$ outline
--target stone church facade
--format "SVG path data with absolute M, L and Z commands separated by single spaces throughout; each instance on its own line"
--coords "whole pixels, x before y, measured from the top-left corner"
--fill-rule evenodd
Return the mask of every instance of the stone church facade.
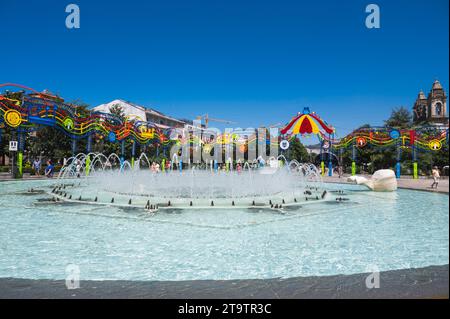
M 417 98 L 413 107 L 413 117 L 414 123 L 427 122 L 433 125 L 440 126 L 448 126 L 449 122 L 449 119 L 447 111 L 447 95 L 440 82 L 437 79 L 433 84 L 430 92 L 427 98 L 422 90 L 420 92 Z

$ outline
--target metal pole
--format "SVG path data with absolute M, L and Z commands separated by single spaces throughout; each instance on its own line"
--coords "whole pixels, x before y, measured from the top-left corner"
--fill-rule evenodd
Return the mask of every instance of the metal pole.
M 12 160 L 11 163 L 11 172 L 12 178 L 17 178 L 17 170 L 15 160 L 15 151 L 10 151 Z M 11 141 L 14 141 L 15 139 L 15 131 L 13 130 L 11 130 Z
M 324 167 L 325 169 L 324 161 L 323 144 L 323 142 L 322 142 L 320 147 L 320 151 L 321 167 L 321 175 L 324 176 L 325 172 Z
M 92 135 L 89 135 L 87 141 L 87 153 L 90 153 L 92 148 Z
M 417 154 L 417 150 L 415 138 L 415 131 L 409 134 L 411 134 L 410 139 L 412 138 L 414 139 L 412 145 L 411 144 L 412 150 L 413 169 L 413 177 L 414 179 L 418 179 L 418 171 Z
M 17 177 L 20 178 L 22 178 L 23 174 L 23 161 L 24 141 L 24 137 L 23 132 L 19 127 L 18 132 L 18 156 L 17 160 L 18 172 L 19 173 Z
M 124 160 L 125 152 L 125 140 L 122 140 L 121 143 L 121 164 L 123 164 L 125 159 Z
M 396 172 L 396 177 L 399 178 L 400 178 L 401 174 L 401 166 L 400 162 L 401 158 L 401 152 L 400 141 L 398 141 L 397 144 L 397 155 Z
M 354 143 L 353 142 L 352 149 L 352 167 L 351 171 L 353 177 L 354 176 L 356 175 L 356 148 Z
M 132 152 L 131 165 L 133 169 L 134 166 L 135 159 L 136 145 L 136 141 L 133 140 L 132 143 L 133 141 L 132 146 Z
M 329 168 L 328 176 L 332 177 L 331 176 L 333 175 L 332 158 L 332 136 L 330 133 L 329 138 L 329 157 L 328 170 Z
M 75 156 L 77 143 L 76 139 L 73 138 L 72 141 L 72 156 Z
M 86 156 L 85 165 L 86 167 L 85 172 L 86 176 L 88 176 L 90 171 L 90 157 L 89 155 Z M 87 148 L 86 150 L 88 155 L 91 152 L 92 142 L 92 135 L 89 135 L 87 141 Z

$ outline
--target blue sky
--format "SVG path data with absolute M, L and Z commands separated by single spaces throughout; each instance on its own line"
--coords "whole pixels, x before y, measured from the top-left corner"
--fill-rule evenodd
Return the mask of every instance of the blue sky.
M 342 136 L 363 123 L 380 124 L 389 116 L 392 108 L 402 105 L 411 107 L 420 89 L 428 93 L 434 80 L 439 79 L 448 92 L 449 84 L 448 0 L 330 1 L 238 1 L 234 0 L 110 1 L 75 0 L 69 1 L 0 1 L 0 37 L 2 41 L 0 83 L 9 82 L 19 83 L 39 90 L 48 89 L 70 100 L 79 98 L 93 106 L 119 98 L 156 108 L 170 115 L 186 118 L 209 112 L 210 116 L 237 121 L 242 128 L 287 121 L 306 105 L 337 128 L 337 133 Z M 81 29 L 70 30 L 65 27 L 65 6 L 71 2 L 79 5 L 81 12 Z M 365 6 L 373 2 L 381 7 L 381 29 L 366 29 L 365 24 Z

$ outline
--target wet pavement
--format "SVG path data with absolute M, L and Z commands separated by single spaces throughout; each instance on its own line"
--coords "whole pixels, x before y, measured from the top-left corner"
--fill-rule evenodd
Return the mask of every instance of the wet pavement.
M 128 298 L 171 299 L 226 299 L 231 298 L 244 299 L 329 299 L 412 298 L 449 298 L 449 265 L 443 266 L 432 266 L 424 268 L 388 271 L 379 273 L 379 288 L 367 289 L 366 282 L 369 275 L 376 278 L 377 274 L 362 274 L 319 277 L 299 277 L 284 279 L 250 280 L 232 280 L 218 281 L 210 280 L 188 281 L 85 281 L 81 280 L 79 289 L 67 290 L 64 280 L 37 280 L 6 278 L 0 278 L 0 298 Z M 377 280 L 369 281 L 375 285 Z

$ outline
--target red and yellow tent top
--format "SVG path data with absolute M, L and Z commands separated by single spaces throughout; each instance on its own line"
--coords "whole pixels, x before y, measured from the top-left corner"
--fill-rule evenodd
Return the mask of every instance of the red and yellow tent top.
M 313 113 L 309 113 L 309 108 L 305 108 L 302 114 L 299 114 L 293 118 L 287 126 L 281 130 L 282 135 L 287 134 L 293 135 L 302 134 L 312 134 L 326 133 L 331 134 L 334 132 L 334 128 L 321 119 L 317 114 Z

